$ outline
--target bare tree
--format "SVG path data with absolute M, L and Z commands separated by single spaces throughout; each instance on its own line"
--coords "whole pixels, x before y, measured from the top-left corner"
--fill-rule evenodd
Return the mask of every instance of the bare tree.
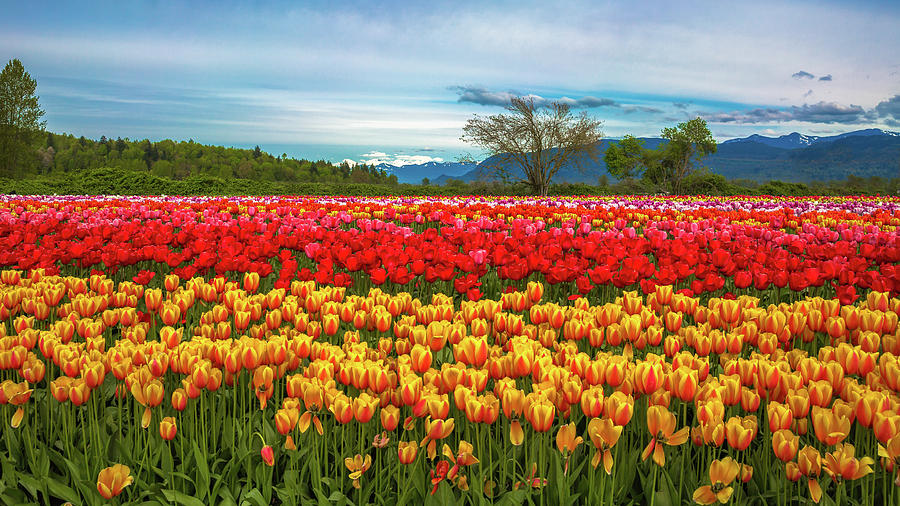
M 467 121 L 461 140 L 481 148 L 495 159 L 490 163 L 482 166 L 484 170 L 505 180 L 525 182 L 537 195 L 546 196 L 552 178 L 563 168 L 568 166 L 584 170 L 589 161 L 596 161 L 598 156 L 598 143 L 602 137 L 601 122 L 591 118 L 585 112 L 573 117 L 567 104 L 556 102 L 545 107 L 536 105 L 533 98 L 513 97 L 507 109 L 512 114 L 497 114 L 485 118 L 477 116 Z

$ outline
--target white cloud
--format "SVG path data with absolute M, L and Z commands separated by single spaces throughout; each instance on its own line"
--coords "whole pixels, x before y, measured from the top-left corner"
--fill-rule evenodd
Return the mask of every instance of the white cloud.
M 799 97 L 813 83 L 789 77 L 800 69 L 842 76 L 815 93 L 828 101 L 871 108 L 897 92 L 895 52 L 886 49 L 900 45 L 897 6 L 765 1 L 742 4 L 701 0 L 691 10 L 666 1 L 639 10 L 627 3 L 573 0 L 562 7 L 554 2 L 525 2 L 458 2 L 394 8 L 366 4 L 285 8 L 281 5 L 242 4 L 200 16 L 187 2 L 162 2 L 150 7 L 105 7 L 103 16 L 84 16 L 84 5 L 62 3 L 49 10 L 38 2 L 25 2 L 0 19 L 0 49 L 21 59 L 42 88 L 45 76 L 90 77 L 130 84 L 203 89 L 233 102 L 234 107 L 222 110 L 237 124 L 217 127 L 217 139 L 394 146 L 406 145 L 459 146 L 460 130 L 471 113 L 484 111 L 475 104 L 458 104 L 446 87 L 461 83 L 478 83 L 490 90 L 536 90 L 553 96 L 606 97 L 624 104 L 638 96 L 667 95 L 667 99 L 649 106 L 702 99 L 760 106 L 777 103 L 783 96 Z M 197 123 L 195 132 L 208 133 L 209 117 L 191 111 L 182 114 Z M 72 114 L 68 123 L 56 123 L 48 107 L 49 127 L 75 129 L 84 119 Z M 140 106 L 149 99 L 133 90 L 115 101 Z M 613 134 L 616 116 L 601 108 L 604 125 Z M 661 40 L 678 51 L 678 58 L 658 49 Z M 655 133 L 661 124 L 628 123 Z M 140 19 L 140 22 L 110 25 L 109 19 Z M 132 113 L 134 125 L 146 118 L 144 113 Z M 749 22 L 764 17 L 767 23 Z
M 347 158 L 348 159 L 343 159 L 341 163 L 346 163 L 350 166 L 352 167 L 358 164 L 357 163 L 355 160 L 354 160 Z
M 360 155 L 364 158 L 377 158 L 388 157 L 387 153 L 376 151 L 373 151 Z

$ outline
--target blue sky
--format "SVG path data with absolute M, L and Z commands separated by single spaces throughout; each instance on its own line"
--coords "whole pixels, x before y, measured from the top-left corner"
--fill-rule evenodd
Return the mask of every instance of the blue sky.
M 402 2 L 65 2 L 0 2 L 0 59 L 19 58 L 37 81 L 48 130 L 92 137 L 169 138 L 239 146 L 256 145 L 297 157 L 403 162 L 452 159 L 469 150 L 459 139 L 463 125 L 474 114 L 496 114 L 510 95 L 534 95 L 540 100 L 565 100 L 603 121 L 606 136 L 655 135 L 664 127 L 701 115 L 719 140 L 756 133 L 778 135 L 793 131 L 825 135 L 872 127 L 900 130 L 900 2 L 547 2 L 435 2 L 425 7 Z

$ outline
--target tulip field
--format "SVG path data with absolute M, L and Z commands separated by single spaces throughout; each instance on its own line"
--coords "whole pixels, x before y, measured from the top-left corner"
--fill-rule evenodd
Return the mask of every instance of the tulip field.
M 900 198 L 643 197 L 537 198 L 148 197 L 0 196 L 0 504 L 337 504 L 642 504 L 877 505 L 900 504 Z

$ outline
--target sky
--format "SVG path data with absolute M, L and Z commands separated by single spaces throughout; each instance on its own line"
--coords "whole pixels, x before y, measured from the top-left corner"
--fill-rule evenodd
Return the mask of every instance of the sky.
M 36 82 L 48 129 L 97 139 L 101 136 L 158 140 L 167 138 L 262 149 L 299 158 L 402 164 L 454 160 L 467 153 L 477 158 L 480 152 L 459 140 L 467 118 L 503 113 L 510 96 L 533 96 L 538 103 L 561 101 L 602 121 L 605 137 L 657 136 L 662 128 L 699 116 L 705 118 L 718 141 L 757 133 L 774 136 L 794 132 L 823 136 L 866 128 L 900 129 L 900 1 L 755 1 L 751 2 L 591 1 L 406 2 L 178 1 L 0 2 L 0 59 L 19 58 Z

